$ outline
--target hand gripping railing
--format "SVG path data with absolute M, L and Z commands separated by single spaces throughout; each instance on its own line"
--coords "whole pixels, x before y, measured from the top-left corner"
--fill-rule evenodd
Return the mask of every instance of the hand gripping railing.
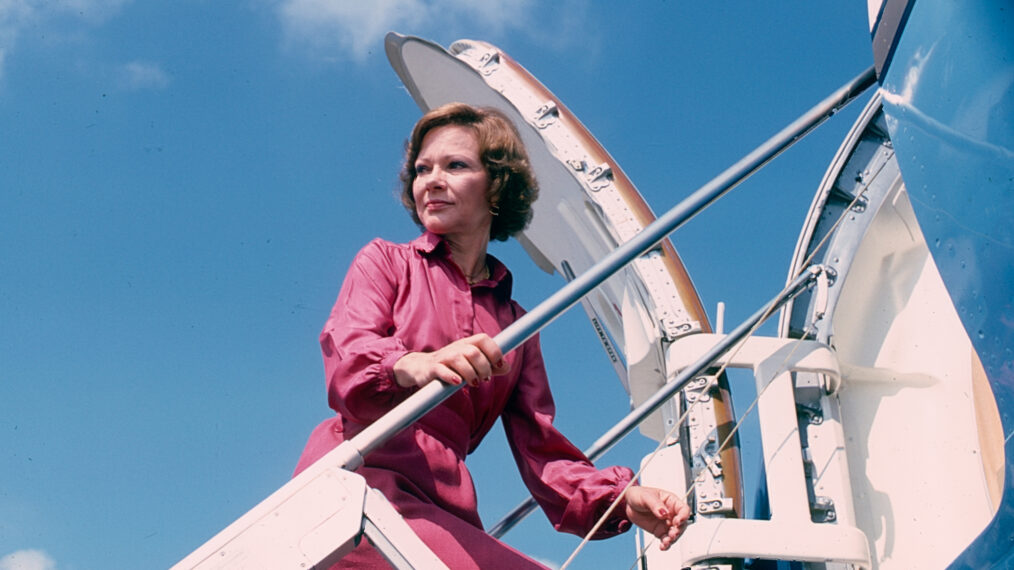
M 498 334 L 493 339 L 504 353 L 510 352 L 572 306 L 607 279 L 635 259 L 651 250 L 663 239 L 763 166 L 851 101 L 875 82 L 875 73 L 872 67 L 843 86 L 767 141 L 649 225 L 636 235 Z M 200 552 L 216 552 L 245 531 L 257 513 L 274 513 L 309 481 L 330 469 L 356 470 L 362 465 L 364 457 L 455 393 L 462 386 L 430 382 L 389 412 L 321 458 L 234 523 L 219 533 L 200 548 Z M 197 550 L 176 567 L 193 567 L 200 557 Z M 272 548 L 272 544 L 265 544 L 262 548 Z

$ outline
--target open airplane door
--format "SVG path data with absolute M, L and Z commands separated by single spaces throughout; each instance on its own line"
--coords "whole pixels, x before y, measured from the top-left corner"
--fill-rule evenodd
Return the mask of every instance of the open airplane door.
M 387 57 L 417 104 L 425 111 L 453 101 L 498 108 L 513 120 L 525 143 L 540 189 L 532 223 L 518 238 L 530 257 L 545 271 L 558 273 L 569 280 L 583 272 L 656 219 L 632 183 L 600 144 L 550 91 L 497 47 L 470 39 L 456 42 L 448 50 L 425 40 L 391 33 L 386 38 Z M 678 338 L 712 331 L 696 290 L 669 239 L 616 274 L 583 300 L 584 307 L 634 406 L 641 404 L 672 378 L 675 372 L 666 369 L 666 348 Z M 644 482 L 684 492 L 696 478 L 693 495 L 688 500 L 698 516 L 713 517 L 741 516 L 742 500 L 738 445 L 719 449 L 735 422 L 726 378 L 722 376 L 703 378 L 640 426 L 642 434 L 659 441 L 680 442 L 662 451 L 650 478 L 642 474 Z M 688 413 L 684 413 L 687 401 L 695 402 Z M 684 415 L 684 428 L 674 429 Z

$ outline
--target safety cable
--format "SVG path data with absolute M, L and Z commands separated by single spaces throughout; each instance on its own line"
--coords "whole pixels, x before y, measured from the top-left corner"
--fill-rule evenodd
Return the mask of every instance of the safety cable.
M 790 280 L 800 275 L 808 269 L 816 255 L 845 219 L 846 213 L 852 211 L 870 188 L 864 181 L 858 181 L 862 188 L 830 227 L 800 266 L 799 271 L 790 276 Z M 682 424 L 699 401 L 695 401 L 688 406 L 650 454 L 646 456 L 634 479 L 635 481 L 655 457 L 672 435 Z M 755 408 L 768 388 L 767 384 L 759 390 L 751 403 L 736 421 L 732 428 L 719 445 L 715 453 L 721 453 L 726 447 Z M 774 304 L 757 323 L 750 329 L 750 333 L 732 348 L 714 376 L 720 376 L 728 368 L 728 364 L 754 333 L 770 318 L 775 309 Z M 600 520 L 593 528 L 561 568 L 565 569 L 585 545 L 604 519 L 625 494 L 630 486 L 629 483 L 618 499 L 613 502 Z M 812 333 L 815 323 L 810 323 L 794 344 L 782 363 L 776 376 L 784 371 L 787 363 L 801 343 Z M 650 547 L 655 544 L 655 537 L 647 535 L 648 539 L 630 568 L 636 567 Z M 696 477 L 683 495 L 683 502 L 690 498 L 698 483 Z M 873 177 L 880 173 L 886 163 L 879 166 Z
M 719 445 L 716 454 L 722 452 L 734 438 L 739 429 L 757 406 L 760 399 L 771 383 L 761 388 L 745 411 L 741 414 L 733 427 Z M 811 334 L 811 324 L 795 342 L 772 377 L 776 377 L 786 371 L 787 364 L 805 339 Z M 641 549 L 630 568 L 634 568 L 657 539 L 653 536 L 650 536 Z M 676 426 L 666 435 L 667 440 L 675 430 L 686 418 L 690 411 L 698 402 L 694 401 L 688 406 L 686 411 L 680 418 Z M 690 496 L 694 491 L 698 481 L 694 478 L 682 499 L 686 504 Z M 662 446 L 660 445 L 651 455 L 647 456 L 642 465 L 642 469 L 652 461 Z M 731 356 L 721 366 L 716 376 L 725 371 L 733 356 Z M 736 346 L 735 350 L 739 350 L 745 343 L 745 340 Z
M 562 570 L 568 567 L 592 537 L 601 527 L 626 495 L 627 491 L 640 476 L 643 471 L 666 445 L 677 429 L 681 427 L 693 408 L 698 402 L 691 403 L 665 435 L 659 442 L 654 451 L 647 456 L 634 476 L 617 496 L 561 567 Z M 748 334 L 731 348 L 728 357 L 723 357 L 724 361 L 714 375 L 719 376 L 727 370 L 728 364 L 743 347 L 747 341 L 771 315 L 776 310 L 777 304 L 771 304 L 760 319 L 751 327 Z M 737 422 L 737 424 L 718 448 L 719 454 L 731 440 L 745 416 Z M 688 489 L 683 498 L 685 504 L 696 484 L 695 480 Z M 795 348 L 787 356 L 782 365 L 782 369 L 794 352 Z M 653 539 L 646 543 L 644 550 L 654 543 Z M 754 403 L 747 410 L 751 410 L 763 391 L 762 389 Z M 798 341 L 795 346 L 799 345 Z
M 862 187 L 847 207 L 843 209 L 839 217 L 814 248 L 800 266 L 800 270 L 793 275 L 790 275 L 790 279 L 798 276 L 809 267 L 816 255 L 836 231 L 845 219 L 845 214 L 853 209 L 863 197 L 869 187 L 863 179 L 858 181 Z M 764 386 L 757 394 L 746 410 L 742 412 L 731 430 L 719 445 L 716 453 L 720 453 L 726 448 L 745 421 L 757 406 L 760 398 L 766 390 L 768 386 Z M 786 364 L 804 339 L 815 333 L 815 322 L 811 322 L 804 330 L 787 355 L 775 376 L 784 371 Z M 751 329 L 750 334 L 730 351 L 731 355 L 713 376 L 719 376 L 727 369 L 728 363 L 737 352 L 745 345 L 745 341 L 771 316 L 770 312 Z M 699 401 L 694 401 L 680 417 L 673 427 L 666 435 L 662 442 L 667 441 L 686 418 L 692 408 Z M 630 568 L 635 567 L 656 540 L 654 536 L 648 535 L 648 538 Z M 642 463 L 642 469 L 651 462 L 663 446 L 659 445 Z M 682 499 L 686 502 L 698 483 L 695 477 Z M 872 178 L 880 174 L 887 163 L 881 164 Z
M 791 279 L 799 275 L 809 267 L 816 255 L 821 250 L 845 219 L 847 213 L 853 210 L 864 196 L 869 188 L 868 184 L 865 182 L 866 176 L 861 180 L 857 180 L 861 187 L 847 207 L 843 209 L 835 222 L 818 243 L 816 247 L 812 248 L 811 252 L 800 265 L 799 271 L 795 274 L 790 276 Z M 883 170 L 887 164 L 885 160 L 878 168 L 875 174 L 867 178 L 876 178 Z
M 560 568 L 564 570 L 569 566 L 594 534 L 598 531 L 615 509 L 633 483 L 666 445 L 677 429 L 681 427 L 698 400 L 689 405 L 651 453 L 645 457 L 640 467 L 631 479 Z M 845 219 L 845 215 L 855 207 L 866 193 L 868 186 L 864 181 L 859 181 L 862 187 L 847 207 L 843 209 L 839 217 L 818 243 L 800 266 L 799 270 L 790 279 L 798 276 L 808 269 L 816 255 Z M 724 361 L 713 376 L 718 377 L 726 371 L 728 364 L 742 348 L 746 342 L 771 316 L 776 309 L 776 305 L 771 305 L 765 313 L 750 330 L 749 334 L 731 348 L 728 357 L 723 357 Z M 731 430 L 719 445 L 716 453 L 721 453 L 733 439 L 744 422 L 756 407 L 767 386 L 764 386 L 757 394 L 745 411 L 741 414 Z M 783 372 L 789 360 L 803 341 L 811 334 L 814 323 L 810 323 L 793 345 L 775 376 Z M 655 536 L 649 537 L 633 564 L 632 569 L 655 541 Z M 682 499 L 685 504 L 698 483 L 694 478 Z M 885 165 L 881 165 L 874 176 L 880 173 Z

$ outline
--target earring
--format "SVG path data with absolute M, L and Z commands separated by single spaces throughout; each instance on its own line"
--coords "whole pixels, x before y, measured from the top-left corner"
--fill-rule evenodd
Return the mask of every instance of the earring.
M 499 207 L 498 206 L 494 204 L 493 206 L 492 204 L 489 210 L 491 214 L 495 217 L 499 215 L 500 211 Z

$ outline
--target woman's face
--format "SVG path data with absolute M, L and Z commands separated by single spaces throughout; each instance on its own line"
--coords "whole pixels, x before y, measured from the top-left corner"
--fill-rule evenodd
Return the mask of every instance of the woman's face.
M 471 237 L 488 238 L 492 217 L 488 200 L 489 176 L 479 157 L 479 147 L 474 131 L 466 127 L 455 125 L 448 125 L 435 128 L 427 133 L 423 139 L 419 153 L 414 165 L 416 174 L 412 188 L 418 217 L 426 229 L 436 234 L 452 238 Z

